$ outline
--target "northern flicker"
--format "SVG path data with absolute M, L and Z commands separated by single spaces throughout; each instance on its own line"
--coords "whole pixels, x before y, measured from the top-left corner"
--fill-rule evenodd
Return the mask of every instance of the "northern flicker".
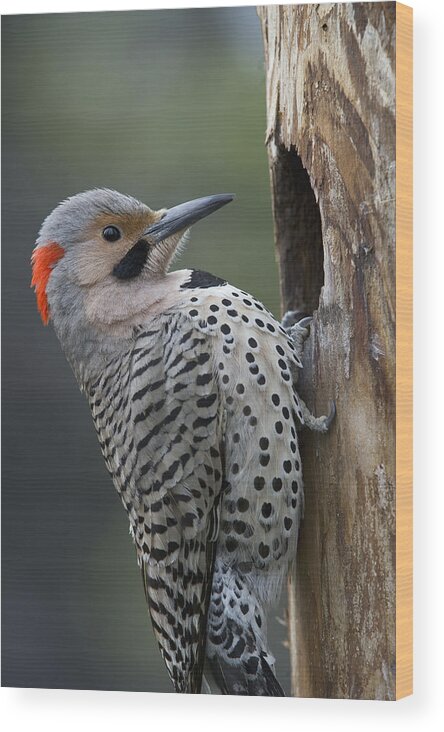
M 231 195 L 210 196 L 157 212 L 129 196 L 104 188 L 78 194 L 62 202 L 43 222 L 32 257 L 33 284 L 43 322 L 51 321 L 80 387 L 88 399 L 103 456 L 128 516 L 154 632 L 176 692 L 200 693 L 203 688 L 229 694 L 282 696 L 283 692 L 274 674 L 274 659 L 268 645 L 266 629 L 267 611 L 278 599 L 290 562 L 294 559 L 303 504 L 303 489 L 297 430 L 303 425 L 326 432 L 334 415 L 334 405 L 327 417 L 314 418 L 298 395 L 296 385 L 309 318 L 292 324 L 291 316 L 282 324 L 252 295 L 209 273 L 194 270 L 168 271 L 190 225 L 233 200 Z

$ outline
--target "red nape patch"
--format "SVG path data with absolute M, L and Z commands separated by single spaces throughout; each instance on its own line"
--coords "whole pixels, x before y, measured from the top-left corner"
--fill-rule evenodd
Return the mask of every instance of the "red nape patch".
M 52 242 L 34 250 L 31 259 L 33 275 L 32 273 L 31 287 L 35 288 L 38 309 L 40 313 L 43 323 L 47 326 L 49 319 L 49 306 L 46 293 L 46 287 L 52 270 L 56 263 L 64 254 L 64 250 L 58 243 Z

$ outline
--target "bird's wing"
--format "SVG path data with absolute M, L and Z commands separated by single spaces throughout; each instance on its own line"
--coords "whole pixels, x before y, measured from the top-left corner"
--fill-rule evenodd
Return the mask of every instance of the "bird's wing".
M 206 620 L 211 588 L 213 564 L 218 531 L 219 501 L 222 488 L 222 414 L 217 378 L 214 373 L 209 339 L 203 334 L 181 313 L 173 313 L 161 317 L 138 335 L 131 362 L 131 413 L 137 468 L 133 471 L 137 520 L 135 536 L 151 618 L 162 654 L 177 691 L 199 693 L 205 652 Z

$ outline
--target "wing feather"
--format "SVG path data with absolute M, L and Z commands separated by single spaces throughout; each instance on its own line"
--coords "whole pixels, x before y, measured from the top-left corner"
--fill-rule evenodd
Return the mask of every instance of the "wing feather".
M 205 647 L 206 623 L 219 521 L 219 501 L 222 488 L 222 426 L 221 403 L 217 378 L 213 371 L 211 341 L 182 314 L 162 315 L 150 329 L 139 334 L 131 365 L 131 425 L 137 462 L 131 478 L 136 526 L 134 532 L 148 605 L 160 649 L 177 691 L 200 693 Z

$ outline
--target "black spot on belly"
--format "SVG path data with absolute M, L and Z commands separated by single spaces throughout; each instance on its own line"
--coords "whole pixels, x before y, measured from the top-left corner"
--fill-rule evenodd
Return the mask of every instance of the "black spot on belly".
M 226 547 L 229 552 L 232 552 L 236 550 L 238 546 L 238 542 L 233 538 L 232 537 L 228 537 L 226 543 Z
M 248 510 L 249 506 L 249 502 L 247 499 L 240 497 L 237 501 L 237 507 L 240 512 L 244 512 Z
M 233 525 L 234 525 L 234 529 L 236 533 L 241 535 L 245 533 L 246 528 L 246 524 L 244 521 L 236 520 Z
M 181 285 L 181 289 L 207 288 L 211 287 L 222 286 L 228 283 L 226 281 L 207 272 L 198 270 L 192 270 L 189 279 Z

